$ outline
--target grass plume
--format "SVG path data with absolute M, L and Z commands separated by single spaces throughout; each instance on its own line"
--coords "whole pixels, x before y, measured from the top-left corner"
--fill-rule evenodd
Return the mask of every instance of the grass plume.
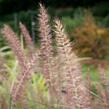
M 55 29 L 57 45 L 58 53 L 59 54 L 61 63 L 62 63 L 61 74 L 63 78 L 60 78 L 62 82 L 62 87 L 61 85 L 62 90 L 60 91 L 64 90 L 65 94 L 63 95 L 65 98 L 65 102 L 71 106 L 73 107 L 71 108 L 77 108 L 77 107 L 81 109 L 91 109 L 90 100 L 89 94 L 85 86 L 85 84 L 83 80 L 82 75 L 81 66 L 78 61 L 78 57 L 76 55 L 72 50 L 71 44 L 70 41 L 67 36 L 64 30 L 62 23 L 61 24 L 60 20 L 55 20 Z
M 42 4 L 40 4 L 39 15 L 39 30 L 40 34 L 39 35 L 41 39 L 41 50 L 42 66 L 42 71 L 46 81 L 46 83 L 48 87 L 50 94 L 53 95 L 54 93 L 54 91 L 53 86 L 51 80 L 52 76 L 51 67 L 52 69 L 51 62 L 53 56 L 52 41 L 51 28 L 49 24 L 49 17 L 45 8 Z
M 30 60 L 25 56 L 24 51 L 23 51 L 21 46 L 20 43 L 19 38 L 18 40 L 17 36 L 13 31 L 8 25 L 5 25 L 3 29 L 1 31 L 5 38 L 6 38 L 10 45 L 12 50 L 17 58 L 19 62 L 19 65 L 21 69 L 21 73 L 18 75 L 17 79 L 12 86 L 11 91 L 12 98 L 14 102 L 18 101 L 18 100 L 22 95 L 26 82 L 30 77 L 31 73 L 33 72 L 33 68 L 32 68 L 34 64 L 36 61 L 36 55 L 34 55 L 34 58 L 33 56 L 31 60 Z

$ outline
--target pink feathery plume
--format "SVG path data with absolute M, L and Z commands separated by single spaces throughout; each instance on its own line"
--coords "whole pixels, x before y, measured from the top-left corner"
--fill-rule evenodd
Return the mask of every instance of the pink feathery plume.
M 17 36 L 9 26 L 5 25 L 3 29 L 1 31 L 4 36 L 8 41 L 10 45 L 12 50 L 17 58 L 19 62 L 19 65 L 21 69 L 21 73 L 18 75 L 17 79 L 13 84 L 11 90 L 12 100 L 16 103 L 21 97 L 23 93 L 23 91 L 25 87 L 25 85 L 27 81 L 30 77 L 33 70 L 32 71 L 32 66 L 34 62 L 35 61 L 37 60 L 33 59 L 31 61 L 29 60 L 28 62 L 28 59 L 26 59 L 25 55 L 22 49 L 21 50 L 21 46 L 18 38 L 17 37 Z
M 75 108 L 86 109 L 91 109 L 91 105 L 89 92 L 88 91 L 85 85 L 85 83 L 82 77 L 82 73 L 81 66 L 78 61 L 79 60 L 78 58 L 72 50 L 71 44 L 70 41 L 67 36 L 65 32 L 64 31 L 63 25 L 61 24 L 60 20 L 56 19 L 58 20 L 55 20 L 55 30 L 57 46 L 58 50 L 59 58 L 60 58 L 59 62 L 61 62 L 60 71 L 61 74 L 60 74 L 62 78 L 60 78 L 61 80 L 61 91 L 63 103 L 64 104 L 68 105 L 75 109 Z
M 30 61 L 29 63 L 32 64 L 34 70 L 35 64 L 36 66 L 38 71 L 39 71 L 38 68 L 39 70 L 38 66 L 39 68 L 38 62 L 40 61 L 37 61 L 37 64 L 36 61 L 37 60 L 39 59 L 40 56 L 39 55 L 39 50 L 36 50 L 34 46 L 34 44 L 30 35 L 25 25 L 20 22 L 20 28 L 23 35 L 25 39 L 26 43 L 27 47 L 28 45 L 29 50 L 28 57 Z M 34 63 L 30 63 L 33 62 L 34 61 Z
M 44 71 L 42 71 L 45 78 L 47 84 L 49 88 L 50 94 L 52 93 L 52 95 L 54 91 L 52 86 L 51 77 L 52 74 L 51 69 L 51 60 L 53 56 L 52 47 L 52 42 L 51 37 L 52 39 L 51 33 L 51 29 L 49 23 L 49 17 L 45 8 L 45 7 L 40 4 L 39 15 L 39 29 L 40 35 L 39 35 L 41 39 L 41 50 L 42 66 L 42 70 Z
M 34 47 L 34 45 L 31 37 L 26 27 L 25 28 L 25 24 L 24 26 L 20 21 L 20 25 L 19 23 L 21 31 L 25 39 L 27 46 L 32 47 Z

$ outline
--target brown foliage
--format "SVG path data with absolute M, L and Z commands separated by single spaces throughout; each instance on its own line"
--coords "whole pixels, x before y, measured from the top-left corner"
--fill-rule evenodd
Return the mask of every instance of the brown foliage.
M 73 35 L 75 38 L 76 44 L 76 48 L 78 52 L 81 56 L 86 56 L 95 58 L 99 58 L 100 59 L 105 57 L 108 53 L 109 47 L 109 42 L 108 44 L 109 40 L 109 29 L 107 28 L 101 27 L 97 25 L 95 21 L 93 16 L 92 15 L 89 11 L 86 11 L 85 16 L 85 17 L 84 21 L 82 25 L 74 29 L 76 30 L 73 31 Z

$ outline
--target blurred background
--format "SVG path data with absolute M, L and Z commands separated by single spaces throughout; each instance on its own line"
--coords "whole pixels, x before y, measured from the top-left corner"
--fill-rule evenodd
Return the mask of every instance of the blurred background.
M 91 57 L 95 59 L 104 59 L 108 60 L 109 56 L 109 1 L 107 0 L 22 0 L 0 0 L 0 28 L 2 28 L 4 23 L 11 25 L 12 28 L 19 34 L 20 34 L 19 27 L 19 22 L 20 22 L 24 23 L 27 27 L 35 43 L 37 43 L 39 38 L 38 39 L 37 30 L 38 26 L 37 21 L 38 12 L 39 2 L 43 3 L 46 7 L 51 18 L 58 17 L 61 19 L 65 26 L 67 32 L 72 42 L 73 40 L 74 42 L 74 47 L 78 54 L 83 57 Z M 1 48 L 3 46 L 5 42 L 3 38 L 1 36 L 0 39 L 0 44 Z

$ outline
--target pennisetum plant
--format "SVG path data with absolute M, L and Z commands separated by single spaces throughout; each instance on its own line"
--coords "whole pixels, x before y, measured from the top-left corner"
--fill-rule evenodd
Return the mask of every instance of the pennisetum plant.
M 62 23 L 57 18 L 55 21 L 55 29 L 54 29 L 56 37 L 57 49 L 57 53 L 55 57 L 53 53 L 52 42 L 52 38 L 51 29 L 49 23 L 49 17 L 47 13 L 47 11 L 44 6 L 40 4 L 39 15 L 38 19 L 39 21 L 39 29 L 41 41 L 40 53 L 37 53 L 37 51 L 33 52 L 35 50 L 34 45 L 28 31 L 25 26 L 21 23 L 20 24 L 20 28 L 23 35 L 25 39 L 26 44 L 27 44 L 30 51 L 30 57 L 28 57 L 22 49 L 20 42 L 17 36 L 9 26 L 5 25 L 3 29 L 1 31 L 4 36 L 8 41 L 13 51 L 19 62 L 19 65 L 21 69 L 21 72 L 12 86 L 11 91 L 12 100 L 16 103 L 21 97 L 25 88 L 26 82 L 30 79 L 31 75 L 34 71 L 34 67 L 37 67 L 35 63 L 39 63 L 39 58 L 41 62 L 41 70 L 38 72 L 41 72 L 45 79 L 46 83 L 48 87 L 48 91 L 50 95 L 50 101 L 55 98 L 60 102 L 58 102 L 62 107 L 63 105 L 63 109 L 74 109 L 78 108 L 83 109 L 91 109 L 91 105 L 90 96 L 88 91 L 86 87 L 86 84 L 82 77 L 82 72 L 80 63 L 78 58 L 74 52 L 73 52 L 71 44 L 64 30 Z
M 61 24 L 60 20 L 56 19 L 55 22 L 55 30 L 57 46 L 58 52 L 60 59 L 61 65 L 62 63 L 60 70 L 61 70 L 60 73 L 62 74 L 60 74 L 62 78 L 60 78 L 61 82 L 61 90 L 60 90 L 63 94 L 62 96 L 64 100 L 64 103 L 70 106 L 75 109 L 75 108 L 86 109 L 91 109 L 90 99 L 89 95 L 90 97 L 88 90 L 86 88 L 85 83 L 82 77 L 81 65 L 80 64 L 78 61 L 79 60 L 75 53 L 72 50 L 71 44 L 70 41 L 67 36 L 65 32 L 64 33 L 64 29 L 62 23 Z
M 12 98 L 14 101 L 18 98 L 18 94 L 20 94 L 20 92 L 19 92 L 23 85 L 22 82 L 24 82 L 24 76 L 25 74 L 24 73 L 27 68 L 26 64 L 25 60 L 26 61 L 24 53 L 22 49 L 21 48 L 19 40 L 16 35 L 13 31 L 9 26 L 5 25 L 3 29 L 2 30 L 2 35 L 3 33 L 4 37 L 6 37 L 6 38 L 10 44 L 11 47 L 15 55 L 16 56 L 17 56 L 18 61 L 19 59 L 19 64 L 21 68 L 22 74 L 21 72 L 20 78 L 18 76 L 19 80 L 21 77 L 22 79 L 22 81 L 18 80 L 17 85 L 15 85 L 13 86 L 11 91 L 12 97 Z
M 34 56 L 32 56 L 32 57 L 28 59 L 25 54 L 21 47 L 20 42 L 17 36 L 13 31 L 8 25 L 5 25 L 3 29 L 1 31 L 2 33 L 9 43 L 11 47 L 11 48 L 13 51 L 19 62 L 19 65 L 21 69 L 21 73 L 18 75 L 17 80 L 13 83 L 15 84 L 12 84 L 11 92 L 10 92 L 12 96 L 12 100 L 16 103 L 21 97 L 23 93 L 23 92 L 26 82 L 30 77 L 33 71 L 33 66 L 35 63 L 38 55 L 34 54 Z M 28 39 L 26 36 L 25 39 L 26 37 L 28 41 Z
M 41 49 L 40 47 L 41 51 L 42 67 L 42 72 L 44 77 L 49 90 L 50 96 L 50 97 L 52 96 L 56 97 L 54 96 L 56 93 L 54 87 L 52 83 L 52 64 L 53 54 L 52 41 L 51 28 L 49 24 L 50 20 L 49 22 L 49 17 L 47 13 L 47 11 L 43 5 L 41 4 L 40 3 L 39 16 L 39 34 L 41 41 Z M 50 99 L 51 100 L 54 98 Z
M 34 70 L 34 66 L 35 67 L 36 67 L 35 70 L 36 68 L 38 72 L 40 68 L 39 67 L 39 61 L 37 63 L 37 60 L 39 60 L 40 51 L 39 49 L 36 49 L 31 37 L 31 36 L 28 31 L 25 25 L 20 22 L 20 24 L 19 24 L 21 32 L 25 39 L 26 44 L 29 51 L 27 55 L 27 56 L 29 60 L 29 64 L 32 64 Z M 35 66 L 35 65 L 36 65 L 36 66 Z

